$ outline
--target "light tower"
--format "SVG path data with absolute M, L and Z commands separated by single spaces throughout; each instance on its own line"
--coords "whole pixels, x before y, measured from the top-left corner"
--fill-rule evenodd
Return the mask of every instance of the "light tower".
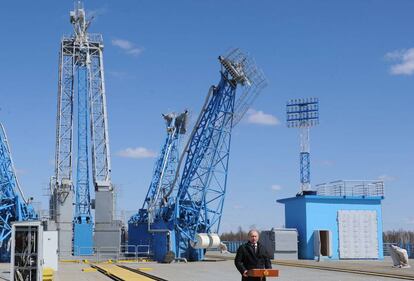
M 310 179 L 310 144 L 309 139 L 310 127 L 317 125 L 319 122 L 319 100 L 316 98 L 308 98 L 304 99 L 292 99 L 287 102 L 287 126 L 290 128 L 300 128 L 300 168 L 301 194 L 311 190 Z
M 73 35 L 63 37 L 61 43 L 59 69 L 58 100 L 56 141 L 55 174 L 51 181 L 51 188 L 52 194 L 50 202 L 51 219 L 56 223 L 56 227 L 59 232 L 59 247 L 61 254 L 73 253 L 75 255 L 85 255 L 92 254 L 94 238 L 96 247 L 102 239 L 107 239 L 116 231 L 118 235 L 120 230 L 114 230 L 113 208 L 113 189 L 110 176 L 111 170 L 110 165 L 106 102 L 103 60 L 103 41 L 101 35 L 87 33 L 91 22 L 87 20 L 85 10 L 79 1 L 70 13 L 70 21 L 73 26 Z M 95 191 L 95 236 L 93 236 L 93 221 L 91 210 L 90 188 L 91 182 L 91 178 Z M 73 168 L 72 155 L 75 154 L 76 172 L 76 177 L 74 182 L 72 172 Z M 75 212 L 73 212 L 73 198 L 75 194 Z M 73 132 L 77 137 L 74 143 Z M 74 118 L 76 126 L 73 126 Z M 73 151 L 74 146 L 78 148 Z

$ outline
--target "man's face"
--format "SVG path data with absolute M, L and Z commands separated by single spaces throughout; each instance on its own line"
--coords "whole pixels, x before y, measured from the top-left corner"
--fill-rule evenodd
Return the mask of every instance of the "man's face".
M 259 239 L 259 235 L 256 231 L 252 231 L 249 235 L 249 239 L 250 243 L 255 244 L 257 243 Z

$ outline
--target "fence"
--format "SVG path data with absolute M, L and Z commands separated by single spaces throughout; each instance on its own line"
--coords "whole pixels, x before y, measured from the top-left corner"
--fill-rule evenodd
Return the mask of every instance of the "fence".
M 101 262 L 111 260 L 124 260 L 137 261 L 140 259 L 151 258 L 152 256 L 149 245 L 122 245 L 119 247 L 80 247 L 77 252 L 80 253 L 93 253 L 89 255 L 73 256 L 71 251 L 69 252 L 59 251 L 59 260 L 71 260 L 78 261 L 87 260 L 91 262 Z
M 383 246 L 383 254 L 384 256 L 388 256 L 390 255 L 389 250 L 390 245 L 396 245 L 407 250 L 407 255 L 408 253 L 409 258 L 414 258 L 414 244 L 406 243 L 407 244 L 397 243 L 384 243 Z M 239 246 L 246 242 L 244 241 L 221 241 L 227 246 L 227 250 L 232 253 L 236 253 Z
M 367 181 L 359 180 L 361 181 L 353 180 L 340 180 L 316 185 L 317 195 L 324 196 L 362 196 L 366 197 L 373 196 L 384 196 L 384 185 L 383 181 Z
M 390 256 L 390 245 L 395 245 L 399 247 L 407 250 L 407 254 L 409 258 L 414 258 L 414 244 L 406 243 L 407 244 L 399 243 L 384 243 L 383 246 L 383 252 L 384 256 Z
M 239 246 L 246 242 L 247 241 L 222 241 L 222 243 L 224 243 L 226 245 L 227 249 L 230 253 L 236 253 Z

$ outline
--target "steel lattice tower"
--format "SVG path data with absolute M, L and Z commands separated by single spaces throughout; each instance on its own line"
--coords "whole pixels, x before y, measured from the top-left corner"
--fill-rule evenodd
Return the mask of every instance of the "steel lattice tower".
M 226 191 L 232 128 L 238 123 L 257 96 L 266 85 L 266 80 L 261 70 L 257 68 L 253 60 L 239 49 L 233 49 L 219 59 L 221 65 L 220 80 L 217 85 L 211 86 L 200 113 L 177 164 L 174 158 L 168 159 L 176 168 L 172 182 L 168 176 L 164 182 L 168 191 L 159 196 L 158 190 L 151 185 L 144 203 L 138 214 L 131 217 L 129 224 L 129 244 L 136 246 L 149 244 L 155 260 L 165 262 L 171 262 L 175 257 L 192 260 L 203 260 L 205 248 L 218 246 L 220 240 L 218 236 Z M 163 170 L 161 159 L 165 159 L 165 145 L 156 166 L 153 182 L 158 182 Z M 212 238 L 209 244 L 201 243 L 200 236 Z M 151 216 L 153 206 L 153 201 L 160 211 Z M 168 136 L 166 144 L 170 142 Z
M 6 133 L 1 123 L 0 124 L 0 207 L 0 261 L 7 261 L 9 258 L 8 242 L 11 236 L 12 227 L 11 223 L 15 221 L 24 221 L 37 219 L 37 215 L 33 208 L 25 198 L 17 179 L 9 145 Z
M 108 132 L 103 60 L 103 41 L 101 35 L 87 33 L 91 22 L 87 20 L 84 8 L 79 2 L 70 14 L 70 19 L 74 32 L 72 36 L 64 36 L 61 42 L 59 69 L 58 99 L 55 164 L 55 174 L 51 181 L 51 197 L 50 212 L 59 232 L 59 246 L 61 253 L 66 254 L 71 252 L 75 255 L 92 254 L 93 240 L 93 221 L 91 213 L 90 185 L 93 183 L 97 199 L 99 191 L 105 193 L 105 202 L 96 202 L 96 222 L 113 224 L 113 191 L 110 174 L 111 170 L 110 165 Z M 74 186 L 73 169 L 73 154 L 76 160 L 76 180 Z M 109 209 L 110 214 L 102 218 L 102 208 Z M 74 133 L 76 137 L 77 150 L 73 152 L 74 142 Z M 76 196 L 74 214 L 72 205 L 74 195 Z M 73 126 L 75 116 L 77 126 Z M 95 235 L 95 243 L 99 235 Z M 73 236 L 73 245 L 70 244 Z M 97 233 L 99 227 L 95 226 Z M 91 177 L 93 182 L 89 182 Z
M 293 99 L 287 102 L 287 125 L 289 128 L 294 127 L 300 129 L 300 171 L 301 193 L 311 190 L 310 179 L 310 142 L 309 138 L 310 134 L 310 127 L 317 125 L 319 121 L 319 102 L 317 98 L 309 98 L 305 99 Z
M 149 223 L 148 229 L 150 229 L 151 225 L 155 218 L 159 218 L 162 214 L 162 207 L 169 205 L 171 198 L 176 194 L 172 194 L 177 190 L 173 188 L 173 183 L 179 159 L 179 149 L 181 138 L 181 136 L 185 134 L 188 120 L 188 112 L 186 111 L 180 114 L 170 113 L 171 114 L 162 115 L 166 123 L 166 129 L 167 135 L 159 156 L 155 165 L 152 179 L 142 207 L 139 212 L 131 217 L 129 221 L 130 229 L 135 224 L 140 222 Z
M 240 120 L 255 98 L 266 84 L 264 76 L 256 66 L 253 60 L 239 49 L 234 49 L 225 55 L 219 57 L 221 68 L 221 78 L 217 86 L 211 87 L 205 103 L 184 151 L 186 158 L 176 198 L 174 223 L 176 232 L 176 252 L 177 256 L 193 260 L 202 260 L 204 250 L 199 248 L 196 235 L 200 233 L 218 233 L 220 225 L 226 191 L 232 129 Z M 241 88 L 240 98 L 236 98 L 237 88 Z

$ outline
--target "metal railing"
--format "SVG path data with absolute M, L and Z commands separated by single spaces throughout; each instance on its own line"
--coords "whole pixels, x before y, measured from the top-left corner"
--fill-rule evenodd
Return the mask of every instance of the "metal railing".
M 414 258 L 414 244 L 412 243 L 384 243 L 383 246 L 383 255 L 386 256 L 390 256 L 390 247 L 391 245 L 395 245 L 399 247 L 407 250 L 407 254 L 409 258 Z
M 226 246 L 227 247 L 227 251 L 231 253 L 236 253 L 238 248 L 240 248 L 238 247 L 244 243 L 246 243 L 246 241 L 222 241 Z
M 102 34 L 94 33 L 88 33 L 88 41 L 90 42 L 94 42 L 103 44 L 103 39 Z M 76 37 L 73 34 L 71 35 L 64 35 L 62 38 L 62 40 L 67 40 L 69 41 L 74 39 Z
M 149 245 L 122 245 L 119 247 L 80 247 L 77 252 L 80 253 L 93 253 L 88 255 L 73 256 L 71 251 L 59 251 L 59 259 L 62 261 L 80 261 L 87 260 L 90 262 L 104 262 L 110 260 L 114 260 L 118 261 L 123 260 L 134 261 L 138 261 L 142 259 L 151 258 L 152 256 Z
M 317 195 L 324 196 L 338 196 L 342 197 L 347 196 L 368 197 L 377 196 L 384 197 L 384 182 L 379 180 L 378 181 L 356 180 L 339 180 L 331 182 L 316 185 L 316 189 Z
M 395 245 L 399 247 L 407 250 L 407 255 L 408 253 L 409 258 L 414 259 L 414 243 L 383 243 L 383 255 L 386 256 L 390 256 L 390 245 Z M 227 250 L 231 253 L 236 253 L 239 246 L 246 242 L 247 241 L 221 241 L 227 246 Z

